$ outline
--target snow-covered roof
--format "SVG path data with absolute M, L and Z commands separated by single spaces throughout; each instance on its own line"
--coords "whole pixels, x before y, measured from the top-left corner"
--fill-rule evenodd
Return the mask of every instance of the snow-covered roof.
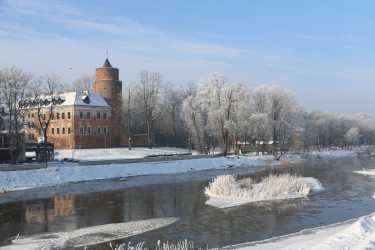
M 89 92 L 68 92 L 60 94 L 65 100 L 61 105 L 62 106 L 86 106 L 105 107 L 109 107 L 108 103 L 105 100 L 100 94 Z

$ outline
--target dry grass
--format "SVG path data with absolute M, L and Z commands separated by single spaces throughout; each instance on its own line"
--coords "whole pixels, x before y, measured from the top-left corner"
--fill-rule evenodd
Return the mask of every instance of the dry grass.
M 238 180 L 232 175 L 225 175 L 216 177 L 205 189 L 205 194 L 209 196 L 218 197 L 222 197 L 242 199 L 246 199 L 250 201 L 256 201 L 287 198 L 305 196 L 310 194 L 313 188 L 307 183 L 303 177 L 290 175 L 291 174 L 283 174 L 281 175 L 271 175 L 262 179 L 260 183 L 255 183 L 253 179 L 249 178 L 246 178 Z
M 184 239 L 186 240 L 181 240 L 176 243 L 165 242 L 157 241 L 156 248 L 156 250 L 194 250 L 194 243 L 191 241 Z M 136 244 L 135 245 L 130 242 L 126 243 L 124 243 L 118 246 L 113 247 L 111 243 L 110 244 L 111 249 L 114 250 L 148 250 L 150 249 L 145 246 L 145 242 L 141 242 Z M 201 248 L 196 248 L 199 249 Z

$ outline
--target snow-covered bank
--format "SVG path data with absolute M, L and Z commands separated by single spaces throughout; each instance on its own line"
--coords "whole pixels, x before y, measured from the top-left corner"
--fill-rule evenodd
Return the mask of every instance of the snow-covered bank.
M 327 150 L 304 152 L 303 157 L 305 159 L 334 159 L 350 157 L 356 157 L 359 152 L 361 152 L 367 148 L 363 147 L 363 148 L 360 147 L 356 148 L 353 148 L 353 150 Z
M 24 237 L 20 237 L 12 241 L 11 245 L 0 247 L 0 249 L 19 250 L 24 249 L 33 250 L 42 249 L 46 250 L 51 249 L 60 249 L 64 247 L 80 247 L 94 245 L 121 239 L 164 227 L 174 223 L 179 219 L 174 217 L 168 217 L 166 218 L 161 218 L 137 221 L 130 222 L 101 225 L 74 230 L 69 232 L 49 233 Z
M 363 175 L 374 176 L 375 176 L 375 169 L 364 169 L 362 170 L 352 172 L 354 173 Z
M 265 162 L 259 159 L 255 159 L 250 157 L 217 157 L 213 158 L 197 159 L 170 161 L 164 162 L 144 163 L 122 164 L 104 165 L 84 166 L 72 164 L 63 164 L 45 169 L 39 169 L 23 171 L 0 171 L 0 190 L 8 191 L 41 187 L 52 186 L 69 183 L 95 180 L 121 178 L 133 176 L 163 174 L 184 173 L 194 171 L 199 171 L 213 169 L 225 169 L 233 167 L 247 167 L 252 168 L 256 171 L 261 169 L 265 166 Z
M 271 200 L 299 198 L 314 194 L 323 190 L 321 183 L 318 180 L 311 177 L 306 177 L 292 176 L 288 174 L 281 175 L 272 175 L 265 178 L 260 183 L 255 183 L 253 179 L 249 178 L 245 178 L 237 181 L 233 175 L 227 175 L 219 176 L 214 179 L 205 190 L 205 194 L 210 198 L 205 204 L 221 208 L 231 207 L 246 203 Z
M 211 170 L 215 169 L 217 170 L 240 167 L 245 167 L 254 171 L 259 171 L 264 169 L 268 165 L 274 166 L 287 163 L 298 162 L 304 159 L 304 155 L 293 154 L 291 155 L 284 155 L 280 162 L 273 159 L 271 155 L 257 156 L 223 157 L 218 157 L 195 159 L 158 162 L 147 162 L 120 164 L 98 165 L 79 165 L 75 163 L 71 163 L 63 162 L 51 164 L 47 169 L 37 169 L 21 171 L 0 171 L 0 191 L 10 191 L 35 188 L 40 187 L 47 187 L 70 183 L 97 180 L 124 178 L 134 176 L 151 175 L 178 174 L 196 171 Z M 341 155 L 343 158 L 357 155 L 354 153 L 339 153 L 322 151 L 313 154 L 315 158 L 310 157 L 308 160 L 317 159 L 333 159 L 332 155 Z
M 348 250 L 353 249 L 375 249 L 375 213 L 361 217 L 357 219 L 322 227 L 303 230 L 297 233 L 289 235 L 277 237 L 262 241 L 243 244 L 235 246 L 231 246 L 225 249 L 235 249 L 252 250 L 261 249 L 265 250 L 282 249 L 294 249 L 305 250 L 312 249 L 316 250 L 321 249 L 340 250 L 344 249 Z
M 164 147 L 160 148 L 152 148 L 152 149 L 140 147 L 135 147 L 130 150 L 127 148 L 108 148 L 86 149 L 63 149 L 55 150 L 55 160 L 61 160 L 66 158 L 70 158 L 78 160 L 111 160 L 128 159 L 132 159 L 141 158 L 149 156 L 170 155 L 186 154 L 188 151 L 187 149 L 179 148 L 168 148 Z

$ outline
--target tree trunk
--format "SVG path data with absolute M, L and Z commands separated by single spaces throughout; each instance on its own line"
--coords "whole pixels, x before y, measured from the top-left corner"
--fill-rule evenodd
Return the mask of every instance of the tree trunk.
M 147 119 L 147 134 L 148 146 L 151 150 L 152 146 L 151 131 L 151 125 L 149 121 Z

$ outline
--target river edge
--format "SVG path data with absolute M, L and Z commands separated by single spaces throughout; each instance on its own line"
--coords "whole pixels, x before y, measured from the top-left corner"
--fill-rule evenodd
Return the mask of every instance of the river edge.
M 232 165 L 225 165 L 218 168 L 214 168 L 199 170 L 193 170 L 188 172 L 155 174 L 147 174 L 134 176 L 118 177 L 107 179 L 100 179 L 85 181 L 71 182 L 50 186 L 35 187 L 6 192 L 0 195 L 0 204 L 37 199 L 47 199 L 55 196 L 88 194 L 98 192 L 106 192 L 151 185 L 174 183 L 179 183 L 197 181 L 207 181 L 219 175 L 226 174 L 242 175 L 260 173 L 268 170 L 279 169 L 287 167 L 297 167 L 303 163 L 309 163 L 313 165 L 322 162 L 352 159 L 358 158 L 358 155 L 350 150 L 351 154 L 339 154 L 334 157 L 319 157 L 297 158 L 293 155 L 289 155 L 289 160 L 278 161 L 274 160 L 273 161 L 265 160 L 259 164 L 234 166 Z M 370 158 L 374 155 L 370 154 L 360 158 Z

